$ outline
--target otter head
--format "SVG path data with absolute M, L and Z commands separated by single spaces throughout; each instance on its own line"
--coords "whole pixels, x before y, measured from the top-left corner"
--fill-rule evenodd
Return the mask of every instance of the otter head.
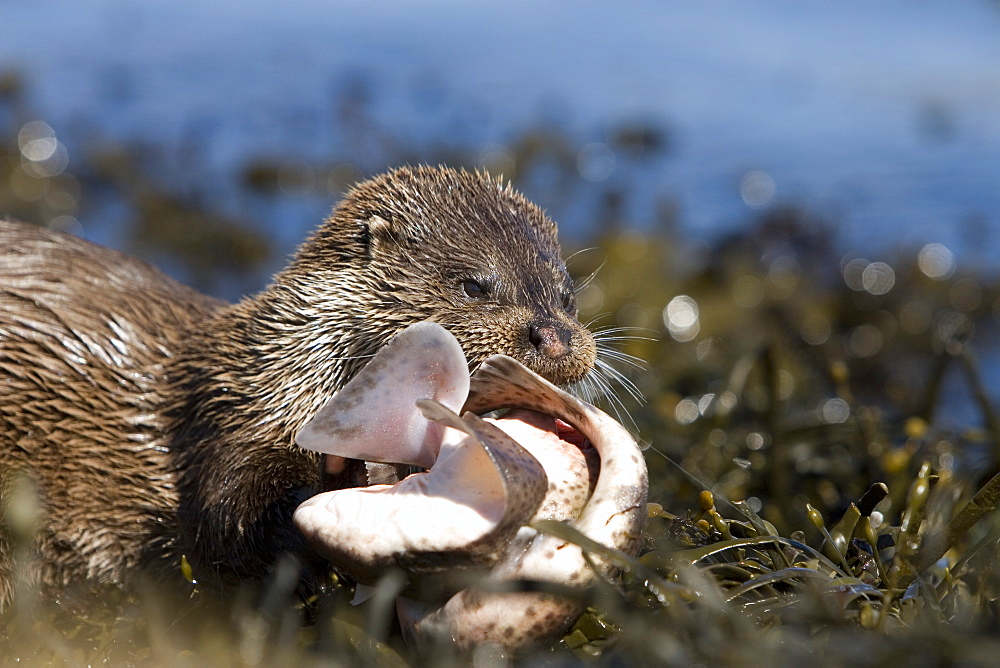
M 443 168 L 418 167 L 398 169 L 354 187 L 315 235 L 303 246 L 287 275 L 301 284 L 293 288 L 309 313 L 330 320 L 328 331 L 353 339 L 337 341 L 339 348 L 360 359 L 340 382 L 355 374 L 365 361 L 404 327 L 428 319 L 446 327 L 460 342 L 472 367 L 495 353 L 510 356 L 558 386 L 580 381 L 595 366 L 596 346 L 592 335 L 578 320 L 573 283 L 562 260 L 554 222 L 523 196 L 486 175 Z

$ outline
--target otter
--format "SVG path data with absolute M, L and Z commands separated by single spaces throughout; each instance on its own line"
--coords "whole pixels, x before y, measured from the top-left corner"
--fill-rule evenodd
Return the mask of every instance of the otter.
M 10 541 L 0 528 L 0 607 L 12 597 L 15 573 L 44 588 L 60 588 L 84 579 L 124 584 L 140 572 L 176 577 L 183 555 L 201 583 L 220 585 L 261 581 L 284 553 L 315 559 L 291 520 L 298 503 L 315 493 L 354 485 L 365 462 L 327 467 L 323 455 L 294 446 L 294 434 L 397 333 L 413 323 L 428 320 L 441 324 L 458 339 L 472 368 L 495 353 L 510 356 L 558 386 L 580 382 L 594 369 L 597 353 L 594 337 L 578 320 L 573 283 L 562 260 L 554 222 L 518 192 L 485 174 L 440 167 L 400 168 L 355 186 L 261 293 L 230 305 L 187 288 L 139 260 L 71 236 L 12 222 L 0 222 L 0 505 L 16 477 L 27 477 L 37 490 L 41 511 L 30 563 L 16 567 Z

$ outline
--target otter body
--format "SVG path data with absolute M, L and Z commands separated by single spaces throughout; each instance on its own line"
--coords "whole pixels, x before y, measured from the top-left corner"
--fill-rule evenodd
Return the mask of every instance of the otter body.
M 301 499 L 320 491 L 351 485 L 359 463 L 335 474 L 325 472 L 322 457 L 294 446 L 294 435 L 395 333 L 415 322 L 433 319 L 457 336 L 472 366 L 495 353 L 510 355 L 558 385 L 580 381 L 594 366 L 595 340 L 577 320 L 572 284 L 561 259 L 554 223 L 522 196 L 483 175 L 438 168 L 399 169 L 355 187 L 263 293 L 232 306 L 198 294 L 135 259 L 62 234 L 13 223 L 0 223 L 0 504 L 6 505 L 14 477 L 27 476 L 39 493 L 40 519 L 33 546 L 37 557 L 17 572 L 46 587 L 60 587 L 85 578 L 120 583 L 139 571 L 174 573 L 184 554 L 200 580 L 222 584 L 262 579 L 281 553 L 306 554 L 290 517 Z M 11 597 L 15 567 L 10 543 L 0 527 L 0 606 Z

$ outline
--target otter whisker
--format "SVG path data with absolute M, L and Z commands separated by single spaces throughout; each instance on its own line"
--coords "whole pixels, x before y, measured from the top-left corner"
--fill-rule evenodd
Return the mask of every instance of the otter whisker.
M 616 337 L 610 336 L 626 332 L 645 332 L 655 334 L 655 330 L 643 327 L 613 327 L 599 330 L 594 333 L 595 337 L 605 339 L 622 339 L 657 340 L 656 336 L 639 336 L 631 334 L 623 337 Z
M 575 288 L 575 292 L 578 293 L 589 287 L 607 262 L 607 260 L 605 260 L 590 274 L 586 277 L 578 282 Z M 575 256 L 575 253 L 571 258 Z
M 640 331 L 654 332 L 653 328 L 634 326 L 616 326 L 612 327 L 606 327 L 598 330 L 597 334 L 601 334 L 609 332 Z M 605 316 L 609 314 L 601 314 Z
M 599 394 L 594 385 L 594 381 L 589 374 L 577 383 L 570 385 L 567 389 L 576 396 L 590 403 L 595 403 L 599 398 Z
M 609 353 L 619 353 L 599 346 L 594 368 L 580 381 L 569 386 L 569 391 L 585 401 L 596 404 L 602 403 L 612 411 L 618 420 L 632 430 L 637 432 L 637 426 L 615 386 L 622 388 L 631 401 L 640 404 L 644 402 L 644 397 L 636 385 L 607 361 Z M 641 368 L 641 360 L 628 360 Z
M 647 363 L 640 358 L 625 352 L 618 347 L 628 342 L 635 341 L 656 341 L 654 337 L 638 336 L 630 334 L 618 336 L 623 332 L 638 331 L 650 332 L 647 328 L 631 327 L 612 327 L 594 333 L 594 338 L 598 351 L 598 356 L 606 361 L 618 362 L 637 370 L 644 370 L 648 368 Z
M 627 377 L 604 360 L 599 357 L 595 366 L 600 372 L 603 378 L 609 386 L 613 382 L 618 384 L 625 390 L 628 395 L 638 403 L 643 403 L 645 399 L 638 387 Z
M 595 340 L 601 343 L 609 343 L 615 345 L 620 345 L 625 342 L 636 341 L 656 341 L 659 337 L 646 335 L 626 333 L 627 332 L 641 332 L 645 334 L 656 334 L 653 330 L 647 328 L 633 327 L 618 327 L 599 330 L 593 333 Z
M 611 315 L 609 312 L 604 312 L 596 315 L 592 317 L 587 321 L 583 323 L 586 328 L 589 329 L 597 322 Z M 595 338 L 597 335 L 595 332 Z
M 648 364 L 642 359 L 622 351 L 600 347 L 599 352 L 605 359 L 619 362 L 640 371 L 648 369 Z
M 597 404 L 605 395 L 605 389 L 610 390 L 610 388 L 602 388 L 600 383 L 604 379 L 600 379 L 598 373 L 593 370 L 577 382 L 569 385 L 566 389 L 576 396 L 590 403 Z
M 565 258 L 564 263 L 568 265 L 576 258 L 586 253 L 591 252 L 597 250 L 597 247 L 589 247 L 578 250 Z M 601 266 L 603 266 L 603 262 Z
M 650 366 L 644 361 L 637 357 L 616 351 L 601 351 L 599 355 L 607 365 L 616 364 L 637 371 L 646 371 Z
M 600 392 L 600 397 L 615 415 L 617 420 L 633 431 L 638 431 L 637 426 L 629 411 L 620 397 L 612 388 L 609 378 L 605 375 L 609 370 L 615 371 L 599 360 L 593 371 L 588 377 Z
M 613 326 L 597 330 L 593 334 L 597 349 L 597 357 L 594 368 L 579 382 L 573 385 L 570 391 L 584 400 L 593 403 L 602 403 L 611 410 L 620 422 L 635 430 L 636 426 L 622 396 L 627 396 L 630 401 L 640 404 L 646 401 L 637 385 L 615 366 L 619 365 L 637 371 L 645 370 L 648 366 L 645 361 L 620 349 L 621 346 L 633 341 L 656 340 L 654 336 L 644 336 L 640 334 L 655 334 L 650 328 L 626 326 Z M 586 323 L 588 327 L 610 314 L 599 314 Z

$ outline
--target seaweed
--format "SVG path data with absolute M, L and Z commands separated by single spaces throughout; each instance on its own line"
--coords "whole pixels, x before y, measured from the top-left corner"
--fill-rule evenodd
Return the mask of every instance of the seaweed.
M 568 264 L 579 282 L 582 317 L 618 349 L 609 363 L 640 359 L 644 365 L 621 364 L 619 396 L 603 403 L 644 441 L 650 470 L 649 524 L 642 553 L 635 559 L 593 543 L 564 525 L 538 525 L 616 563 L 622 574 L 585 590 L 556 589 L 587 604 L 587 611 L 560 641 L 519 657 L 525 662 L 774 663 L 986 662 L 996 659 L 999 590 L 1000 421 L 992 401 L 1000 278 L 988 269 L 959 266 L 947 250 L 935 245 L 886 249 L 875 261 L 837 246 L 835 220 L 798 205 L 763 210 L 725 236 L 699 240 L 680 235 L 678 206 L 665 197 L 650 219 L 631 225 L 628 187 L 584 183 L 576 169 L 582 143 L 551 127 L 527 128 L 503 147 L 409 146 L 365 116 L 364 106 L 342 99 L 342 124 L 365 135 L 365 153 L 311 165 L 287 156 L 249 161 L 233 186 L 246 201 L 338 193 L 347 183 L 381 165 L 413 161 L 498 165 L 543 204 L 590 201 L 596 231 Z M 333 575 L 309 601 L 295 598 L 294 564 L 278 564 L 264 593 L 248 590 L 223 597 L 198 585 L 180 563 L 176 586 L 83 583 L 57 595 L 40 593 L 25 580 L 13 605 L 0 614 L 0 638 L 5 662 L 194 664 L 466 662 L 447 647 L 408 648 L 390 612 L 397 574 L 386 574 L 369 609 L 352 607 L 353 583 Z M 5 72 L 0 83 L 0 213 L 72 231 L 72 220 L 104 211 L 93 202 L 116 201 L 132 213 L 122 242 L 217 294 L 261 282 L 274 244 L 262 223 L 219 212 L 205 192 L 164 182 L 155 175 L 169 171 L 149 148 L 101 142 L 59 171 L 30 173 L 15 132 L 31 119 L 19 76 Z M 34 505 L 29 485 L 5 470 L 5 521 L 16 551 L 29 546 Z M 641 161 L 672 146 L 668 133 L 654 126 L 611 128 L 609 142 L 627 160 Z M 482 662 L 506 659 L 496 648 L 484 648 L 473 658 Z M 198 220 L 199 236 L 186 235 L 191 220 Z M 633 384 L 646 401 L 630 396 Z

